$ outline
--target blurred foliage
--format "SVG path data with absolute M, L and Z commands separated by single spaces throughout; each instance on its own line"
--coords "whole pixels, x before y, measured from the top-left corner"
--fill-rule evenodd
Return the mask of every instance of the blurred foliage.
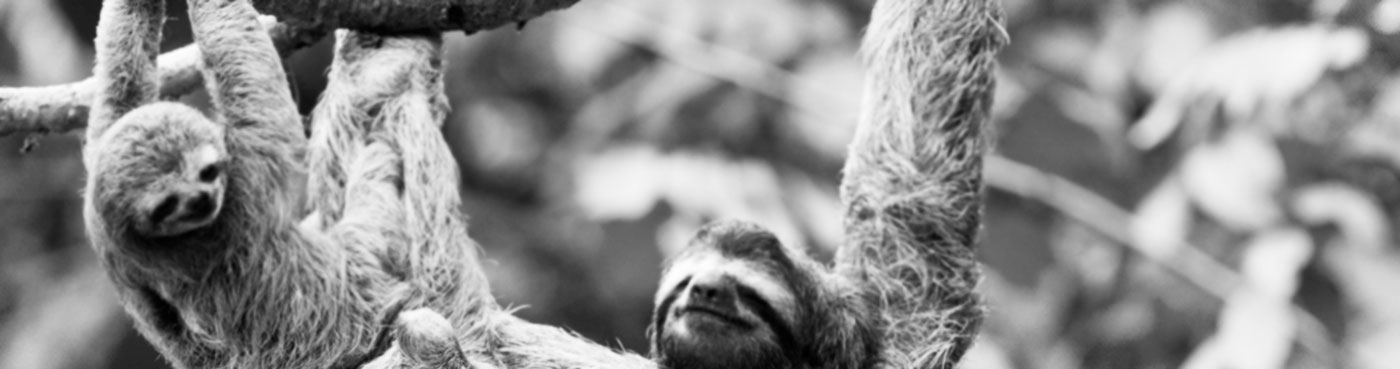
M 1400 359 L 1400 255 L 1393 232 L 1400 212 L 1400 0 L 1003 0 L 1013 44 L 1002 56 L 995 115 L 998 157 L 988 166 L 987 222 L 981 248 L 990 318 L 966 368 L 1393 368 Z M 447 88 L 455 110 L 444 129 L 465 176 L 462 188 L 474 235 L 486 248 L 490 278 L 502 302 L 520 306 L 527 319 L 570 327 L 599 341 L 645 351 L 644 333 L 661 261 L 701 224 L 716 218 L 744 218 L 766 224 L 786 242 L 828 259 L 840 240 L 839 170 L 859 106 L 862 75 L 856 47 L 873 0 L 586 0 L 570 9 L 531 22 L 523 28 L 447 38 Z M 20 157 L 21 137 L 0 139 L 0 349 L 0 368 L 138 368 L 162 365 L 125 321 L 83 240 L 77 191 L 83 178 L 76 137 L 47 138 L 37 152 Z M 41 85 L 81 79 L 88 65 L 98 4 L 91 1 L 6 0 L 0 3 L 0 85 Z M 322 87 L 330 53 L 328 40 L 287 60 L 302 108 L 310 109 Z M 167 48 L 190 42 L 182 5 L 172 2 Z

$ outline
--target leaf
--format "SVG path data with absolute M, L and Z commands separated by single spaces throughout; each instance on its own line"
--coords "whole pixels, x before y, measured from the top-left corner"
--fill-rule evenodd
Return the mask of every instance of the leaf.
M 1307 232 L 1296 229 L 1282 229 L 1262 232 L 1256 235 L 1247 244 L 1242 258 L 1241 273 L 1248 288 L 1244 291 L 1285 301 L 1289 300 L 1298 288 L 1298 274 L 1311 258 L 1313 251 L 1312 241 Z
M 1382 0 L 1376 5 L 1371 14 L 1371 25 L 1379 32 L 1383 34 L 1394 34 L 1400 31 L 1400 1 L 1392 0 Z
M 564 75 L 579 81 L 598 81 L 608 67 L 613 65 L 628 51 L 632 49 L 628 43 L 638 41 L 637 37 L 647 34 L 644 30 L 648 28 L 638 17 L 607 17 L 609 9 L 598 2 L 589 1 L 575 5 L 568 12 L 559 12 L 556 16 L 561 18 L 565 27 L 557 27 L 552 38 L 552 44 L 549 49 Z M 597 21 L 606 16 L 608 21 Z
M 1044 67 L 1055 73 L 1070 76 L 1081 76 L 1085 67 L 1085 56 L 1093 54 L 1097 46 L 1097 39 L 1091 32 L 1081 27 L 1057 24 L 1053 26 L 1047 26 L 1035 33 L 1022 36 L 1025 41 L 1017 40 L 1028 45 L 1030 54 L 1026 57 L 1036 64 Z
M 969 369 L 1015 369 L 1016 367 L 1008 356 L 1005 349 L 989 338 L 984 337 L 977 340 L 977 342 L 969 348 L 959 366 L 960 368 Z
M 784 181 L 784 191 L 789 200 L 789 208 L 795 220 L 801 224 L 803 228 L 809 231 L 813 244 L 828 246 L 832 252 L 840 245 L 844 236 L 843 219 L 844 210 L 834 188 L 824 188 L 811 178 L 806 176 L 793 173 L 785 173 L 789 177 Z
M 793 214 L 789 211 L 776 172 L 766 163 L 753 160 L 731 160 L 716 154 L 689 152 L 660 153 L 651 147 L 633 146 L 613 149 L 581 160 L 575 175 L 575 200 L 587 216 L 597 220 L 637 219 L 647 214 L 660 201 L 665 201 L 679 214 L 697 219 L 741 219 L 761 224 L 789 245 L 806 248 L 806 240 Z M 691 234 L 695 229 L 683 230 L 679 234 Z
M 473 103 L 460 108 L 461 116 L 459 120 L 467 123 L 457 138 L 466 143 L 464 148 L 472 152 L 470 163 L 492 173 L 518 176 L 522 173 L 539 169 L 535 166 L 547 148 L 542 127 L 544 118 L 540 117 L 533 107 L 511 99 L 492 99 Z
M 1322 264 L 1343 293 L 1350 311 L 1344 344 L 1357 368 L 1368 369 L 1392 368 L 1400 359 L 1400 352 L 1394 348 L 1400 347 L 1400 296 L 1395 293 L 1400 283 L 1400 256 L 1394 252 L 1389 232 L 1388 219 L 1370 196 L 1353 188 L 1336 183 L 1309 187 L 1299 192 L 1294 198 L 1293 205 L 1302 220 L 1312 224 L 1334 224 L 1342 234 L 1338 242 L 1325 250 Z
M 1282 109 L 1316 83 L 1327 71 L 1347 68 L 1360 62 L 1369 52 L 1369 39 L 1362 30 L 1336 27 L 1312 26 L 1257 30 L 1233 36 L 1215 44 L 1190 67 L 1173 78 L 1149 109 L 1129 133 L 1130 140 L 1139 148 L 1156 147 L 1181 125 L 1187 110 L 1199 105 L 1203 101 L 1220 101 L 1227 120 L 1233 122 L 1247 122 L 1263 109 Z
M 1396 295 L 1396 287 L 1400 285 L 1400 257 L 1393 252 L 1381 254 L 1343 247 L 1328 248 L 1324 263 L 1339 285 L 1347 298 L 1348 306 L 1355 310 L 1348 319 L 1348 335 L 1345 339 L 1345 344 L 1357 368 L 1366 369 L 1394 369 L 1395 363 L 1400 362 L 1400 336 L 1400 295 Z
M 843 158 L 847 147 L 853 136 L 860 109 L 859 91 L 863 91 L 864 70 L 855 56 L 855 50 L 840 48 L 832 52 L 822 53 L 805 59 L 794 73 L 793 84 L 790 88 L 790 98 L 797 113 L 784 116 L 790 122 L 783 127 L 791 127 L 791 134 L 798 136 L 799 140 L 819 150 L 822 156 L 828 158 Z
M 1346 246 L 1372 252 L 1379 252 L 1388 247 L 1391 237 L 1387 217 L 1373 197 L 1355 188 L 1340 183 L 1315 185 L 1298 190 L 1291 202 L 1292 208 L 1303 223 L 1319 225 L 1329 224 L 1338 226 Z
M 686 212 L 714 219 L 735 219 L 751 221 L 764 226 L 787 245 L 806 248 L 805 238 L 797 226 L 796 221 L 785 205 L 777 174 L 769 164 L 755 160 L 732 160 L 716 154 L 689 152 L 679 152 L 666 155 L 652 175 L 659 177 L 659 191 L 667 202 L 679 212 Z
M 649 212 L 661 196 L 660 180 L 655 174 L 659 155 L 654 149 L 647 147 L 620 147 L 582 160 L 576 167 L 574 200 L 590 218 L 598 220 L 637 219 Z
M 1181 367 L 1187 369 L 1281 369 L 1287 362 L 1298 327 L 1293 314 L 1292 297 L 1297 288 L 1298 274 L 1307 263 L 1313 251 L 1311 240 L 1306 232 L 1295 228 L 1261 232 L 1245 246 L 1242 270 L 1244 283 L 1229 296 L 1219 318 L 1217 332 L 1200 346 Z
M 1208 142 L 1196 147 L 1187 153 L 1179 169 L 1182 186 L 1186 192 L 1205 212 L 1226 225 L 1236 229 L 1249 230 L 1264 228 L 1281 220 L 1283 214 L 1273 198 L 1285 181 L 1285 168 L 1281 154 L 1274 143 L 1257 130 L 1238 129 L 1227 133 L 1217 142 Z
M 1166 181 L 1149 193 L 1139 206 L 1130 224 L 1130 230 L 1135 243 L 1141 246 L 1141 251 L 1149 253 L 1152 258 L 1158 260 L 1168 260 L 1187 239 L 1192 219 L 1191 207 L 1188 196 L 1176 181 Z
M 1172 79 L 1181 74 L 1197 59 L 1218 36 L 1206 12 L 1197 4 L 1181 2 L 1161 3 L 1147 12 L 1142 25 L 1140 41 L 1143 48 L 1135 68 L 1135 77 L 1152 92 L 1160 94 L 1164 91 Z

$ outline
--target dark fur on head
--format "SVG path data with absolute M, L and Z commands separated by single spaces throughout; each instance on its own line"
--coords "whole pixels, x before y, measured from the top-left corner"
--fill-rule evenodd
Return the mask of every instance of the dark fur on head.
M 879 349 L 878 332 L 865 298 L 854 287 L 806 255 L 784 247 L 772 233 L 752 223 L 736 222 L 717 222 L 701 229 L 690 244 L 668 264 L 658 296 L 650 331 L 653 355 L 663 367 L 677 369 L 700 368 L 869 368 L 875 365 Z M 728 328 L 709 329 L 704 322 L 678 322 L 673 319 L 686 311 L 684 294 L 695 293 L 700 278 L 724 283 L 738 293 L 740 310 L 752 310 L 758 320 L 740 318 Z M 702 263 L 692 268 L 688 263 Z M 718 277 L 703 274 L 720 273 Z

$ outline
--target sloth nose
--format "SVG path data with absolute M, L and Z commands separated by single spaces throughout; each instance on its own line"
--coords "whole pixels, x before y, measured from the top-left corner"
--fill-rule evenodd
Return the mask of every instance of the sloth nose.
M 178 193 L 170 195 L 163 199 L 150 215 L 152 223 L 158 224 L 170 220 L 176 221 L 199 220 L 208 218 L 215 211 L 217 206 L 212 195 L 209 191 L 198 191 L 193 193 Z
M 182 218 L 193 219 L 202 219 L 207 217 L 214 211 L 216 207 L 211 194 L 207 191 L 200 191 L 198 194 L 187 200 L 185 213 Z
M 736 295 L 735 289 L 732 282 L 717 278 L 709 279 L 700 279 L 698 278 L 693 280 L 690 292 L 690 298 L 697 302 L 720 306 L 727 306 L 733 303 Z

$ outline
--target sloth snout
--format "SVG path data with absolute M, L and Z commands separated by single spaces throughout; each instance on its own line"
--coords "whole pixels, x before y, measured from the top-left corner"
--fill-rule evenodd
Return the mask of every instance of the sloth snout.
M 724 301 L 729 294 L 726 293 L 724 286 L 712 285 L 696 285 L 692 287 L 691 292 L 692 298 L 701 301 L 712 303 L 720 303 Z
M 149 214 L 149 221 L 157 235 L 171 235 L 181 233 L 201 226 L 212 220 L 219 207 L 218 201 L 212 190 L 202 190 L 180 191 L 172 192 L 163 197 Z
M 216 209 L 216 205 L 211 194 L 207 191 L 199 191 L 193 198 L 187 202 L 186 211 L 182 218 L 189 219 L 204 219 L 210 216 Z
M 734 283 L 723 278 L 694 278 L 689 292 L 690 298 L 693 302 L 715 307 L 732 308 L 736 299 L 736 294 Z

